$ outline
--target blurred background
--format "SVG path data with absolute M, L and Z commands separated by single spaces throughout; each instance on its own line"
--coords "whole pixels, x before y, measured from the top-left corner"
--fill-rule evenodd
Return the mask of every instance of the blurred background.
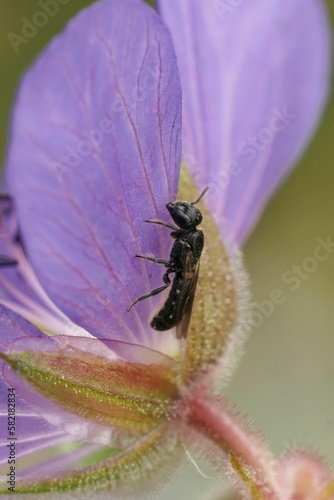
M 314 272 L 306 274 L 294 291 L 282 279 L 283 275 L 291 271 L 294 265 L 302 265 L 307 257 L 312 257 L 318 238 L 326 239 L 330 235 L 334 238 L 334 99 L 330 98 L 322 123 L 299 164 L 269 204 L 261 220 L 244 248 L 246 266 L 251 277 L 253 298 L 260 303 L 268 299 L 273 289 L 281 289 L 286 298 L 284 303 L 275 307 L 271 313 L 253 333 L 247 344 L 245 354 L 225 393 L 241 413 L 247 414 L 254 424 L 254 428 L 262 431 L 277 455 L 293 446 L 297 446 L 316 451 L 334 468 L 334 254 L 319 264 Z M 16 0 L 0 3 L 0 31 L 1 41 L 0 64 L 1 79 L 0 104 L 1 109 L 0 126 L 0 155 L 4 159 L 8 130 L 8 122 L 16 88 L 21 74 L 52 36 L 61 30 L 64 25 L 79 9 L 93 2 L 86 0 L 64 0 L 57 14 L 32 38 L 15 53 L 7 37 L 8 32 L 21 33 L 23 16 L 30 19 L 39 8 L 37 0 Z M 190 462 L 174 478 L 170 486 L 153 497 L 161 500 L 172 499 L 176 491 L 197 498 L 218 484 L 216 480 L 202 478 Z M 333 27 L 334 23 L 334 2 L 327 1 Z M 201 463 L 204 471 L 210 475 L 219 476 Z

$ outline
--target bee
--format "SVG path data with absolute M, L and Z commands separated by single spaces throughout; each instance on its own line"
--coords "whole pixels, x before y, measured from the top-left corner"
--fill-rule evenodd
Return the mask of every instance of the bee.
M 197 199 L 191 202 L 181 201 L 167 203 L 166 207 L 171 217 L 176 225 L 157 220 L 145 220 L 145 222 L 164 226 L 172 230 L 171 237 L 175 240 L 171 250 L 169 260 L 140 255 L 135 257 L 147 260 L 166 267 L 166 271 L 162 278 L 163 285 L 136 299 L 130 306 L 128 312 L 138 302 L 161 293 L 171 285 L 169 294 L 163 306 L 153 318 L 150 324 L 153 329 L 160 331 L 166 331 L 176 326 L 176 335 L 178 339 L 186 338 L 190 320 L 198 277 L 200 259 L 204 245 L 204 233 L 196 227 L 202 222 L 202 215 L 199 209 L 195 207 L 207 191 L 207 186 Z M 172 283 L 169 275 L 174 272 Z

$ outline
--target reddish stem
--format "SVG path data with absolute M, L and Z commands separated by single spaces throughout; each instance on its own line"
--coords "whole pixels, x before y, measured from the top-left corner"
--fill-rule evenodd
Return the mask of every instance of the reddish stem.
M 282 492 L 277 482 L 275 471 L 275 460 L 269 449 L 260 436 L 248 430 L 247 425 L 240 421 L 232 412 L 229 404 L 207 395 L 203 387 L 196 391 L 187 398 L 187 424 L 201 436 L 207 439 L 225 453 L 229 454 L 231 459 L 232 453 L 242 469 L 237 469 L 231 460 L 234 469 L 244 481 L 247 476 L 250 481 L 246 481 L 253 494 L 253 498 L 259 498 L 267 500 L 281 500 Z M 258 494 L 254 494 L 252 486 L 253 484 Z

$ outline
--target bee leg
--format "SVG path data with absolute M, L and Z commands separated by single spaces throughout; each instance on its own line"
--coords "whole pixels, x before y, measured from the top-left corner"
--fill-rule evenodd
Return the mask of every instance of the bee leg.
M 152 257 L 139 255 L 135 255 L 135 257 L 144 259 L 158 264 L 165 265 L 167 268 L 170 264 L 168 260 L 156 258 Z
M 174 225 L 161 221 L 157 220 L 146 220 L 144 221 L 150 223 L 154 224 L 161 225 L 168 228 L 174 230 L 172 231 L 177 231 L 180 229 Z
M 136 303 L 152 296 L 154 296 L 160 293 L 170 286 L 170 280 L 168 277 L 167 273 L 163 276 L 163 280 L 165 284 L 165 285 L 162 286 L 153 290 L 150 292 L 136 299 L 130 306 L 127 310 L 129 312 Z

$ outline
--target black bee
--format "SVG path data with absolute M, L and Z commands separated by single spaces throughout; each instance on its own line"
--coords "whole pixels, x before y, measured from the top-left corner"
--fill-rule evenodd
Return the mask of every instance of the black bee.
M 195 206 L 209 189 L 206 187 L 197 199 L 191 202 L 179 201 L 174 203 L 168 202 L 166 207 L 177 226 L 157 220 L 146 220 L 145 222 L 162 225 L 172 230 L 171 237 L 175 240 L 168 260 L 139 255 L 137 257 L 159 264 L 164 265 L 167 269 L 163 277 L 164 285 L 136 299 L 129 308 L 128 312 L 138 302 L 160 293 L 171 285 L 169 275 L 174 272 L 174 277 L 169 295 L 164 305 L 154 317 L 150 323 L 152 328 L 159 331 L 166 331 L 176 326 L 176 335 L 178 339 L 186 338 L 188 329 L 198 276 L 200 259 L 204 245 L 204 233 L 196 227 L 202 222 L 202 214 Z

